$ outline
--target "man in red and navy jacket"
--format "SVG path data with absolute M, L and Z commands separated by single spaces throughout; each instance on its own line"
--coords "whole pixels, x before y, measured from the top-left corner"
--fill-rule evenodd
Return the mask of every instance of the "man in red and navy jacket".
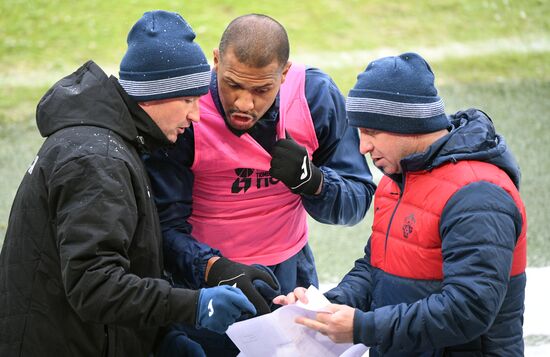
M 334 289 L 327 292 L 332 314 L 319 314 L 316 320 L 301 319 L 301 323 L 317 330 L 338 342 L 362 343 L 370 347 L 370 356 L 433 356 L 468 355 L 523 356 L 522 328 L 526 277 L 526 236 L 527 224 L 524 206 L 518 191 L 520 175 L 519 169 L 502 136 L 498 135 L 489 117 L 479 110 L 471 109 L 447 117 L 434 84 L 434 76 L 428 64 L 418 54 L 406 53 L 399 56 L 382 58 L 371 63 L 361 75 L 346 100 L 349 124 L 360 128 L 361 152 L 370 154 L 374 164 L 385 173 L 375 194 L 372 234 L 365 248 L 365 255 Z M 287 303 L 303 296 L 303 289 L 298 289 L 295 293 L 276 301 Z

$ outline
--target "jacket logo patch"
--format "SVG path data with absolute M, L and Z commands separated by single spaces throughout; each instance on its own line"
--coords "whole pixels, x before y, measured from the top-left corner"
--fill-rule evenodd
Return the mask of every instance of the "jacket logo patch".
M 233 183 L 231 187 L 231 191 L 233 194 L 237 194 L 241 192 L 245 193 L 247 191 L 252 187 L 256 187 L 256 189 L 266 188 L 279 182 L 277 179 L 270 176 L 269 171 L 256 171 L 250 168 L 238 168 L 234 170 L 237 176 Z
M 410 214 L 409 216 L 405 217 L 403 226 L 402 227 L 403 235 L 405 239 L 408 239 L 409 235 L 413 233 L 416 222 L 416 220 L 414 214 Z
M 301 165 L 302 173 L 300 177 L 300 180 L 304 180 L 308 175 L 307 158 L 308 158 L 307 155 L 304 155 L 303 162 L 302 167 Z
M 34 168 L 39 158 L 38 154 L 33 161 L 28 169 L 28 173 L 31 174 L 32 174 Z

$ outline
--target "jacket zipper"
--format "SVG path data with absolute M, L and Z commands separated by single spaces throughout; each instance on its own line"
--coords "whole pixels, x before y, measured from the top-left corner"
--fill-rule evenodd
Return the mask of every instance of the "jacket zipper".
M 393 219 L 401 201 L 405 189 L 406 179 L 406 174 L 404 174 L 403 177 L 403 184 L 401 189 L 400 189 L 398 184 L 396 183 L 397 188 L 400 190 L 399 195 L 399 197 L 391 216 L 388 225 L 385 238 L 384 253 L 384 266 L 386 262 L 386 258 L 387 244 L 391 226 L 393 221 Z
M 109 339 L 108 326 L 106 325 L 104 325 L 104 344 L 102 354 L 102 356 L 107 357 L 109 352 Z

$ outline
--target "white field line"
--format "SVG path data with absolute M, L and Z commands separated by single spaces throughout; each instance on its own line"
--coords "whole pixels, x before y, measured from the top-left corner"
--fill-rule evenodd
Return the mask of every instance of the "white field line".
M 404 49 L 400 49 L 388 47 L 369 50 L 339 51 L 321 51 L 305 53 L 298 52 L 291 55 L 291 60 L 297 62 L 327 70 L 334 68 L 342 68 L 354 66 L 364 67 L 371 61 L 380 57 L 399 54 L 406 51 L 412 51 L 421 54 L 430 63 L 436 62 L 451 58 L 466 58 L 503 53 L 539 53 L 550 52 L 550 37 L 546 36 L 541 37 L 527 36 L 521 37 L 494 39 L 486 41 L 466 43 L 449 43 L 435 47 L 419 47 Z M 17 69 L 0 69 L 0 86 L 25 86 L 34 87 L 51 85 L 77 68 L 76 64 L 74 68 L 65 68 L 58 70 L 47 70 L 31 69 L 27 70 Z M 98 63 L 109 74 L 118 75 L 118 65 Z
M 492 39 L 488 41 L 465 43 L 449 43 L 436 47 L 419 47 L 406 49 L 384 48 L 379 48 L 371 50 L 361 50 L 342 52 L 318 52 L 307 54 L 299 54 L 292 57 L 298 62 L 316 66 L 323 68 L 340 68 L 361 65 L 365 66 L 371 61 L 381 57 L 397 55 L 403 52 L 416 52 L 422 55 L 429 63 L 441 61 L 447 59 L 476 57 L 504 53 L 539 53 L 550 52 L 550 37 L 519 37 L 513 38 Z

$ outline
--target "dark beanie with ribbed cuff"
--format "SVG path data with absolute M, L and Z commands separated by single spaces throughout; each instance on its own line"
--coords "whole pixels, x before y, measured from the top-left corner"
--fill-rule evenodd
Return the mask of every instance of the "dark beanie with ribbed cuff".
M 419 55 L 415 53 L 405 53 L 399 56 L 385 57 L 371 62 L 364 71 L 358 75 L 356 84 L 349 92 L 346 103 L 346 108 L 349 124 L 353 126 L 403 134 L 417 134 L 434 132 L 448 127 L 450 123 L 445 113 L 443 101 L 438 95 L 434 82 L 434 75 L 428 63 Z
M 138 102 L 189 96 L 199 96 L 207 93 L 210 80 L 210 67 L 200 46 L 194 41 L 195 33 L 185 20 L 179 14 L 160 10 L 145 13 L 136 23 L 129 32 L 127 40 L 128 49 L 120 64 L 119 81 L 129 96 Z

